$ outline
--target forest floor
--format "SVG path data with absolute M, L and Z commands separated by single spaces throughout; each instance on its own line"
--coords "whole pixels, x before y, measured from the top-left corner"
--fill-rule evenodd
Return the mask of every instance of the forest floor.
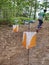
M 25 31 L 31 31 L 35 32 L 37 26 L 37 22 L 36 22 L 32 24 L 30 24 L 30 30 L 29 29 L 29 25 L 20 25 L 20 29 L 18 30 L 20 30 L 18 33 L 14 33 L 12 27 L 7 26 L 5 25 L 0 26 L 0 65 L 28 65 L 28 50 L 23 47 L 22 44 L 23 32 Z M 49 22 L 45 22 L 43 23 L 43 27 L 37 34 L 37 40 L 36 47 L 31 48 L 29 51 L 29 65 L 49 65 Z

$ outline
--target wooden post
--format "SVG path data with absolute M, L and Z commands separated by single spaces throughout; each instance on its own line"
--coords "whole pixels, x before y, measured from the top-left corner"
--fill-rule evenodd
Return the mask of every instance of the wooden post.
M 28 50 L 28 65 L 29 65 L 29 48 Z

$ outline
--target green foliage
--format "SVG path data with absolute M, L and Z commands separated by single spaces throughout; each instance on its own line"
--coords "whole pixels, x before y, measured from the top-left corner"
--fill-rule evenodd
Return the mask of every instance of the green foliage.
M 15 24 L 24 24 L 24 22 L 22 22 L 26 20 L 27 21 L 32 20 L 32 19 L 24 17 L 16 17 L 14 18 L 10 18 L 10 21 L 12 25 Z
M 49 20 L 49 13 L 46 14 L 46 19 Z
M 28 13 L 27 17 L 28 16 L 31 17 L 31 13 L 33 13 L 32 10 L 32 6 L 34 10 L 35 6 L 34 0 L 0 0 L 0 9 L 2 10 L 3 14 L 2 16 L 5 18 L 16 17 L 16 16 L 20 17 L 18 16 L 23 16 L 23 11 L 26 13 L 27 11 Z M 36 4 L 36 9 L 38 7 Z M 30 6 L 31 8 L 29 11 Z M 26 9 L 24 10 L 22 9 Z M 36 0 L 35 1 L 36 3 Z
M 46 9 L 49 8 L 49 1 L 47 0 L 43 0 L 43 3 L 39 5 L 41 6 L 41 7 Z
M 24 24 L 24 21 L 28 21 L 28 22 L 33 19 L 25 17 L 12 17 L 14 18 L 4 19 L 0 19 L 0 24 L 10 25 L 19 24 L 19 25 Z
M 24 21 L 24 20 L 29 20 L 31 17 L 32 16 L 32 19 L 34 17 L 35 20 L 35 17 L 36 17 L 36 13 L 38 8 L 39 8 L 39 6 L 42 6 L 43 9 L 46 5 L 45 5 L 46 3 L 39 4 L 38 0 L 0 0 L 0 12 L 1 12 L 1 15 L 0 18 L 2 18 L 2 19 L 0 19 L 0 23 L 4 21 L 5 24 L 5 21 L 6 21 L 6 23 L 8 23 L 9 24 L 10 23 L 10 24 L 18 24 L 15 22 L 15 20 L 18 20 L 18 22 L 19 24 L 23 24 L 23 22 L 22 21 Z M 47 7 L 48 8 L 49 6 Z M 26 18 L 29 17 L 29 18 Z M 1 16 L 3 16 L 1 17 Z M 2 17 L 3 17 L 3 18 Z
M 4 25 L 7 24 L 5 25 L 9 24 L 9 20 L 5 19 L 0 19 L 0 25 L 2 25 L 2 24 Z

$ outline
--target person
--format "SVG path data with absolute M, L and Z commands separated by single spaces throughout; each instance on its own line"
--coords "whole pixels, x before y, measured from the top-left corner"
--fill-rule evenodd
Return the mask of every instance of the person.
M 44 18 L 46 11 L 46 9 L 44 9 L 44 12 L 42 12 L 38 13 L 38 17 L 39 15 L 38 19 L 39 23 L 37 27 L 36 32 L 38 32 L 41 27 L 42 29 L 43 19 Z

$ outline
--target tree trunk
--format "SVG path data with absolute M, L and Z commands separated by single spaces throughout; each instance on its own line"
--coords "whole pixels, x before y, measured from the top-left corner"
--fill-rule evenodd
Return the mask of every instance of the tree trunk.
M 37 7 L 36 6 L 37 4 L 37 0 L 35 0 L 35 4 L 34 11 L 34 21 L 36 18 L 36 13 Z
M 32 4 L 31 6 L 29 18 L 31 18 L 32 8 Z

